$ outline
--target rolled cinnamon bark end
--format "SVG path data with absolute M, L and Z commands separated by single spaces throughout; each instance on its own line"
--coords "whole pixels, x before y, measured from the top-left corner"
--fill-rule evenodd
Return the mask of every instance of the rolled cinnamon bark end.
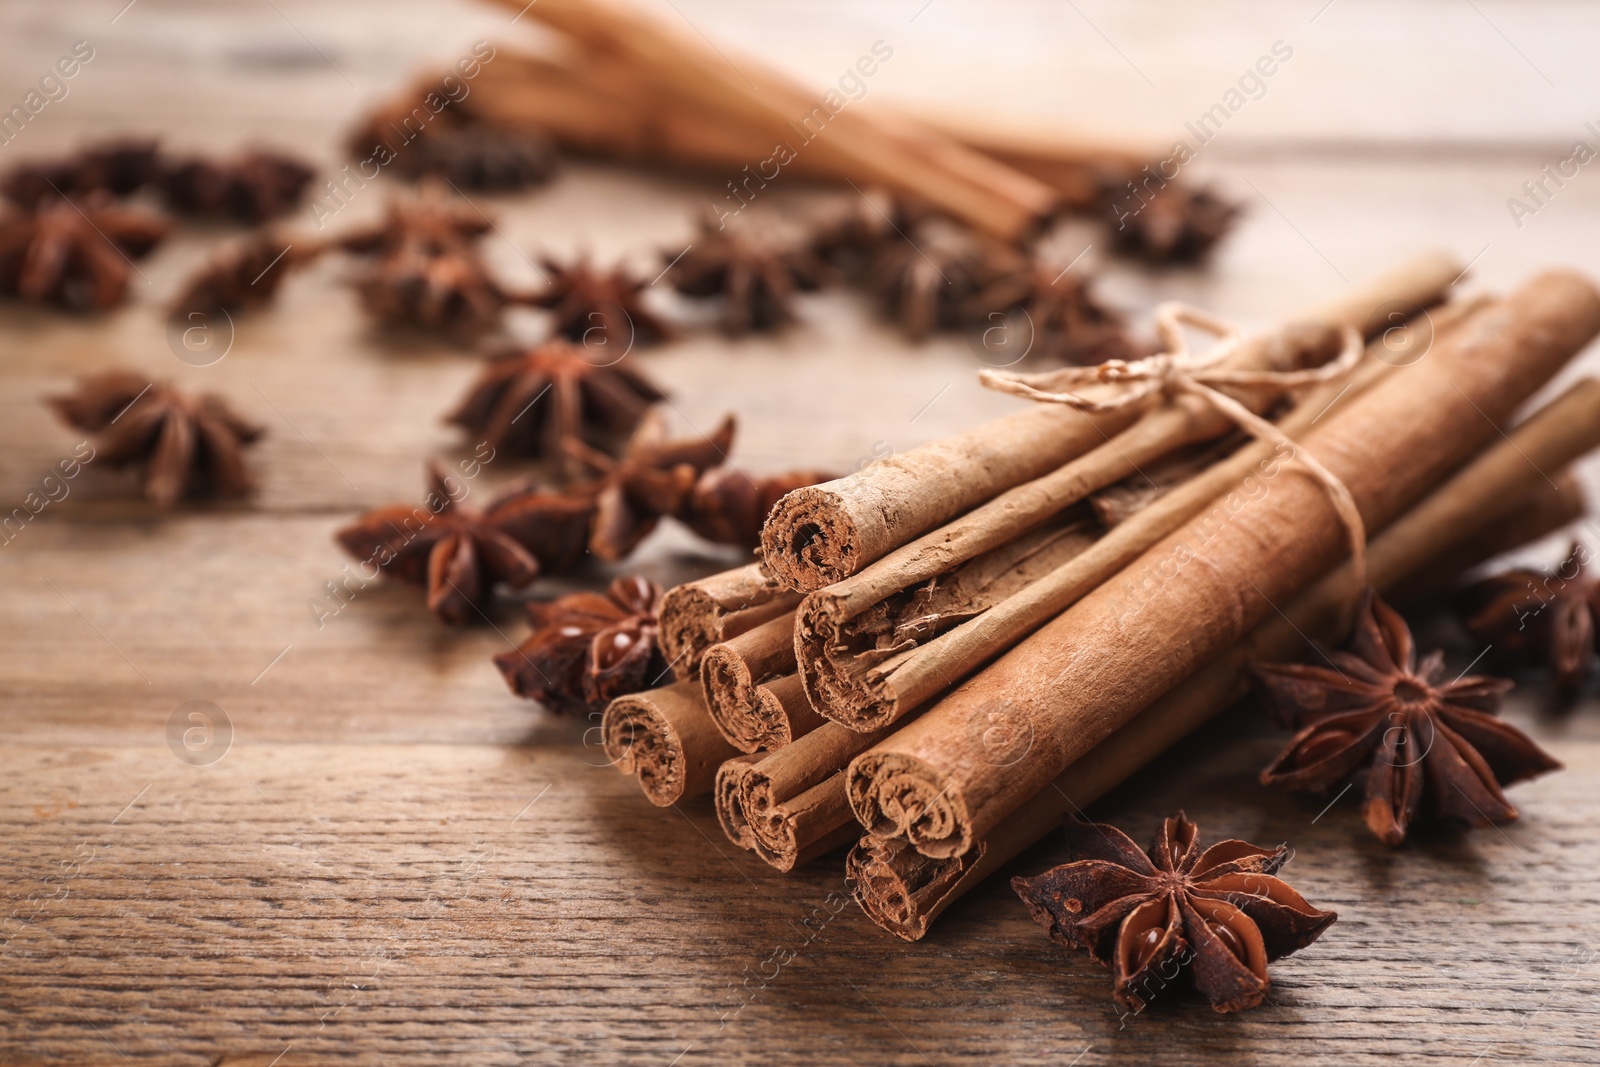
M 920 940 L 947 906 L 973 884 L 967 876 L 986 856 L 986 842 L 979 842 L 959 858 L 943 860 L 929 858 L 902 842 L 868 836 L 861 838 L 846 857 L 846 878 L 855 885 L 854 895 L 858 904 L 878 926 L 908 941 Z
M 948 858 L 964 854 L 973 842 L 973 823 L 959 794 L 951 788 L 951 782 L 932 766 L 912 756 L 890 751 L 871 751 L 853 760 L 846 772 L 846 795 L 857 820 L 871 836 L 903 840 L 930 858 Z
M 780 499 L 764 525 L 761 550 L 765 566 L 786 587 L 809 592 L 849 577 L 871 562 L 962 513 L 1022 483 L 1033 480 L 1090 450 L 1132 423 L 1142 412 L 1137 406 L 1093 416 L 1053 405 L 1037 405 L 967 431 L 875 462 L 857 473 L 817 486 L 796 490 Z
M 679 680 L 697 678 L 701 661 L 706 650 L 791 611 L 799 601 L 799 594 L 781 587 L 758 562 L 675 587 L 664 595 L 659 614 L 659 632 L 663 651 Z
M 844 793 L 844 780 L 842 771 L 784 803 L 774 801 L 772 781 L 757 768 L 744 778 L 744 809 L 748 817 L 755 852 L 768 864 L 785 873 L 824 854 L 852 843 L 861 830 L 853 818 Z
M 702 659 L 700 677 L 705 700 L 713 721 L 729 743 L 744 752 L 779 748 L 808 733 L 823 721 L 811 706 L 795 673 L 792 611 L 732 639 L 708 649 Z
M 714 805 L 720 826 L 730 841 L 743 850 L 754 850 L 757 845 L 743 799 L 746 779 L 763 756 L 743 753 L 726 761 L 718 768 L 713 787 Z
M 711 720 L 697 682 L 679 682 L 667 687 L 619 697 L 605 709 L 601 726 L 604 752 L 620 772 L 635 776 L 648 799 L 658 806 L 669 806 L 684 798 L 701 795 L 711 790 L 720 764 L 739 754 L 722 737 Z

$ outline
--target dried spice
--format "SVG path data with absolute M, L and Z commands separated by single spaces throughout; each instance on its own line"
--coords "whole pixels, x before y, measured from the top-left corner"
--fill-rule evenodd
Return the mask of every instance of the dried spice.
M 529 348 L 508 349 L 490 360 L 447 421 L 513 455 L 532 457 L 568 457 L 565 441 L 574 441 L 605 449 L 635 429 L 649 406 L 666 395 L 642 374 L 622 364 L 602 364 L 589 359 L 588 352 L 560 339 Z
M 1561 767 L 1522 732 L 1492 716 L 1512 682 L 1474 675 L 1444 682 L 1443 652 L 1436 651 L 1418 661 L 1409 629 L 1400 615 L 1369 591 L 1345 651 L 1322 651 L 1331 667 L 1291 664 L 1253 666 L 1267 705 L 1281 724 L 1299 731 L 1286 748 L 1261 775 L 1263 784 L 1294 791 L 1325 790 L 1367 766 L 1365 821 L 1374 834 L 1390 846 L 1402 843 L 1418 815 L 1478 827 L 1508 823 L 1518 818 L 1501 787 Z
M 1580 542 L 1574 542 L 1565 561 L 1551 572 L 1517 567 L 1481 580 L 1459 593 L 1455 603 L 1469 632 L 1477 640 L 1491 646 L 1491 656 L 1508 668 L 1536 665 L 1548 667 L 1559 699 L 1575 699 L 1594 672 L 1597 624 L 1600 620 L 1600 582 L 1588 565 L 1590 553 Z
M 1078 364 L 1100 363 L 1110 359 L 1134 360 L 1148 353 L 1128 334 L 1123 316 L 1101 303 L 1091 291 L 1090 283 L 1079 275 L 1036 260 L 1021 263 L 975 295 L 965 308 L 970 319 L 982 326 L 1005 322 L 1006 312 L 1019 311 L 1025 315 L 1027 325 L 1022 334 L 1027 354 Z
M 1146 200 L 1142 193 L 1123 194 L 1114 192 L 1108 197 L 1113 246 L 1119 251 L 1153 264 L 1195 263 L 1205 258 L 1228 231 L 1241 211 L 1240 206 L 1226 200 L 1207 189 L 1173 185 L 1161 190 Z
M 566 264 L 544 257 L 541 264 L 549 277 L 544 289 L 528 298 L 530 304 L 553 311 L 556 333 L 591 350 L 606 352 L 609 359 L 618 359 L 634 347 L 669 339 L 675 334 L 670 325 L 645 306 L 641 295 L 647 286 L 619 266 L 609 270 L 597 270 L 584 255 Z
M 817 471 L 795 471 L 766 476 L 749 475 L 734 468 L 720 466 L 702 472 L 677 517 L 707 541 L 753 549 L 759 546 L 764 522 L 777 500 L 792 490 L 834 479 L 838 475 Z
M 170 227 L 166 220 L 151 214 L 114 206 L 104 194 L 97 194 L 77 203 L 63 199 L 50 200 L 31 213 L 13 212 L 0 219 L 0 292 L 34 302 L 48 302 L 76 311 L 107 310 L 125 301 L 133 261 L 146 255 L 165 237 Z
M 158 180 L 167 208 L 177 213 L 204 217 L 227 218 L 253 225 L 284 215 L 294 208 L 316 171 L 298 159 L 269 150 L 251 150 L 229 159 L 218 160 L 196 157 L 167 164 Z
M 544 184 L 554 176 L 558 163 L 557 149 L 549 139 L 532 131 L 494 129 L 478 126 L 458 126 L 435 129 L 430 126 L 424 135 L 405 145 L 395 158 L 392 169 L 413 181 L 431 177 L 442 178 L 458 188 L 489 192 L 510 192 Z
M 533 631 L 516 649 L 493 658 L 514 694 L 538 701 L 557 713 L 572 714 L 601 710 L 614 698 L 662 684 L 669 668 L 660 648 L 657 620 L 662 592 L 658 585 L 642 577 L 631 576 L 614 579 L 606 593 L 582 592 L 528 605 Z
M 1139 1011 L 1184 969 L 1217 1012 L 1229 1012 L 1260 1005 L 1271 985 L 1266 964 L 1312 944 L 1337 918 L 1334 912 L 1318 910 L 1275 874 L 1290 856 L 1286 846 L 1266 850 L 1239 840 L 1225 840 L 1201 851 L 1197 827 L 1181 813 L 1167 819 L 1146 853 L 1114 826 L 1069 821 L 1065 833 L 1075 860 L 1034 878 L 1013 878 L 1012 887 L 1056 943 L 1081 948 L 1114 971 L 1113 997 L 1121 1004 Z
M 658 411 L 650 411 L 643 418 L 620 458 L 615 459 L 570 440 L 567 449 L 594 473 L 591 480 L 573 490 L 593 496 L 597 508 L 589 549 L 599 558 L 608 562 L 623 559 L 654 529 L 662 517 L 682 514 L 701 473 L 724 462 L 735 432 L 734 418 L 728 415 L 713 433 L 681 441 L 667 441 L 665 424 Z
M 326 246 L 303 239 L 293 241 L 273 233 L 265 233 L 224 248 L 213 255 L 195 272 L 187 278 L 170 308 L 171 317 L 178 320 L 195 313 L 205 314 L 220 310 L 231 312 L 264 306 L 273 300 L 282 284 L 291 273 L 315 261 Z
M 723 301 L 722 325 L 725 332 L 733 336 L 780 327 L 794 320 L 793 300 L 798 291 L 817 290 L 831 273 L 828 265 L 806 247 L 786 245 L 774 239 L 760 237 L 718 224 L 714 217 L 701 221 L 700 233 L 688 249 L 670 261 L 666 278 L 679 293 L 698 298 L 720 296 Z
M 882 242 L 866 270 L 865 284 L 880 299 L 887 314 L 896 319 L 911 340 L 921 340 L 935 330 L 959 327 L 970 302 L 1006 269 L 1009 254 L 949 220 L 935 215 L 909 227 L 903 238 Z
M 466 484 L 450 477 L 435 463 L 427 471 L 428 494 L 421 506 L 396 505 L 375 510 L 337 532 L 336 539 L 355 559 L 366 561 L 399 580 L 426 587 L 428 608 L 445 623 L 460 624 L 480 617 L 497 584 L 520 589 L 545 570 L 568 566 L 580 553 L 593 509 L 587 500 L 521 485 L 499 495 L 481 510 L 465 504 Z
M 80 379 L 75 394 L 49 398 L 47 402 L 69 425 L 95 435 L 96 461 L 115 468 L 144 463 L 144 491 L 147 498 L 160 506 L 170 506 L 183 499 L 207 496 L 239 497 L 252 492 L 256 485 L 243 464 L 242 448 L 258 439 L 265 431 L 236 414 L 220 396 L 208 393 L 191 396 L 132 372 L 110 371 Z
M 439 185 L 428 185 L 415 197 L 391 201 L 381 224 L 357 231 L 340 240 L 340 246 L 353 253 L 372 257 L 372 263 L 356 277 L 355 286 L 364 306 L 382 324 L 473 335 L 498 325 L 507 297 L 476 250 L 475 240 L 491 228 L 491 221 L 470 207 L 448 200 Z
M 0 194 L 19 206 L 32 209 L 55 197 L 80 197 L 96 192 L 104 192 L 117 197 L 128 196 L 152 180 L 157 172 L 157 142 L 150 139 L 127 138 L 100 142 L 64 157 L 25 161 L 10 168 L 0 180 Z
M 872 188 L 850 198 L 843 206 L 824 218 L 813 227 L 808 243 L 813 254 L 847 275 L 853 276 L 865 268 L 884 242 L 898 239 L 914 213 L 919 218 L 927 216 L 926 210 L 918 209 L 913 212 L 884 189 Z

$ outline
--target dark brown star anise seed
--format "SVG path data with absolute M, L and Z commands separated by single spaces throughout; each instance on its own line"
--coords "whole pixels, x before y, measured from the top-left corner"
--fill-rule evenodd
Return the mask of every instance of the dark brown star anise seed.
M 1600 579 L 1589 565 L 1592 553 L 1579 542 L 1573 542 L 1567 558 L 1551 572 L 1517 567 L 1478 581 L 1455 596 L 1457 609 L 1472 637 L 1491 647 L 1491 657 L 1508 668 L 1538 665 L 1548 667 L 1558 697 L 1565 702 L 1575 698 L 1595 671 L 1597 629 L 1600 625 Z
M 428 608 L 445 623 L 460 624 L 481 618 L 497 583 L 516 589 L 530 584 L 547 565 L 550 570 L 571 564 L 574 544 L 579 555 L 592 513 L 591 501 L 520 485 L 495 496 L 482 510 L 463 503 L 471 489 L 435 464 L 428 464 L 428 495 L 421 506 L 397 505 L 374 510 L 336 533 L 336 539 L 356 560 L 367 561 L 392 577 L 426 587 Z
M 1014 265 L 1015 253 L 1000 248 L 966 228 L 940 216 L 930 216 L 880 244 L 866 270 L 864 283 L 880 300 L 887 315 L 898 320 L 909 339 L 922 340 L 935 330 L 957 328 L 964 320 L 964 312 L 976 295 Z
M 76 202 L 61 198 L 47 200 L 34 212 L 12 211 L 0 218 L 0 292 L 34 302 L 48 302 L 76 311 L 105 311 L 125 301 L 134 261 L 149 253 L 166 235 L 170 226 L 163 217 L 114 205 L 106 194 L 97 193 Z
M 587 350 L 558 339 L 535 346 L 506 349 L 489 361 L 447 421 L 513 455 L 544 458 L 569 458 L 564 441 L 576 441 L 608 451 L 617 449 L 617 438 L 632 433 L 650 405 L 666 395 L 643 374 L 622 363 L 598 363 Z
M 1107 191 L 1108 215 L 1114 249 L 1153 264 L 1190 264 L 1205 259 L 1241 213 L 1240 206 L 1224 199 L 1208 189 L 1194 189 L 1180 184 L 1166 187 L 1151 194 L 1119 187 Z
M 1065 826 L 1073 861 L 1033 878 L 1013 877 L 1012 887 L 1056 943 L 1081 948 L 1114 971 L 1113 997 L 1121 1004 L 1138 1011 L 1185 970 L 1216 1011 L 1229 1012 L 1260 1005 L 1271 986 L 1267 964 L 1313 943 L 1336 919 L 1335 913 L 1316 909 L 1275 874 L 1290 855 L 1286 846 L 1266 850 L 1239 840 L 1224 840 L 1202 851 L 1196 826 L 1181 813 L 1167 820 L 1146 852 L 1115 827 L 1074 821 Z
M 596 269 L 585 254 L 566 264 L 546 257 L 540 261 L 548 277 L 544 288 L 524 298 L 529 304 L 552 311 L 556 333 L 603 356 L 608 361 L 619 359 L 633 348 L 673 338 L 675 330 L 646 306 L 641 296 L 647 284 L 636 279 L 621 265 L 608 270 Z
M 777 500 L 792 490 L 834 479 L 838 475 L 817 471 L 794 471 L 771 475 L 750 475 L 733 467 L 717 466 L 700 475 L 677 517 L 698 535 L 711 542 L 753 549 L 760 545 L 762 527 Z
M 294 208 L 316 171 L 300 160 L 275 151 L 254 148 L 228 160 L 194 157 L 168 163 L 159 179 L 165 203 L 175 213 L 207 217 L 224 217 L 252 225 L 284 215 Z
M 527 605 L 533 631 L 516 649 L 493 658 L 514 694 L 538 701 L 556 713 L 573 714 L 602 710 L 612 699 L 661 684 L 669 670 L 659 645 L 656 623 L 662 591 L 659 586 L 643 577 L 631 576 L 614 579 L 606 593 L 583 592 Z
M 721 224 L 713 217 L 701 219 L 700 232 L 684 252 L 663 254 L 668 263 L 667 279 L 679 293 L 696 298 L 721 297 L 723 302 L 722 327 L 729 336 L 774 329 L 794 320 L 794 294 L 819 288 L 831 273 L 829 266 L 804 246 L 791 245 Z
M 1146 354 L 1128 333 L 1125 318 L 1096 299 L 1087 280 L 1070 270 L 1035 260 L 1021 262 L 971 298 L 964 309 L 968 319 L 978 326 L 1004 326 L 1009 334 L 1008 312 L 1020 312 L 1026 321 L 1019 326 L 1021 343 L 1028 345 L 1025 354 L 1080 364 L 1100 363 L 1112 359 L 1132 360 Z
M 48 398 L 48 403 L 66 423 L 95 435 L 96 461 L 115 468 L 143 462 L 145 496 L 160 506 L 170 506 L 183 499 L 213 495 L 229 497 L 248 495 L 256 486 L 243 463 L 242 448 L 258 439 L 265 430 L 237 415 L 220 396 L 208 393 L 192 397 L 137 373 L 109 370 L 79 380 L 76 393 Z
M 195 314 L 205 315 L 219 310 L 231 312 L 264 306 L 272 302 L 283 283 L 291 273 L 315 261 L 327 246 L 302 238 L 290 239 L 268 232 L 222 248 L 186 279 L 169 308 L 170 317 L 178 321 Z
M 1474 675 L 1445 682 L 1443 652 L 1436 651 L 1418 661 L 1409 629 L 1400 615 L 1369 591 L 1345 651 L 1322 650 L 1329 667 L 1300 664 L 1255 665 L 1253 669 L 1269 709 L 1282 724 L 1298 731 L 1281 755 L 1260 774 L 1263 784 L 1293 791 L 1324 791 L 1366 766 L 1367 782 L 1364 815 L 1369 829 L 1388 845 L 1400 844 L 1419 815 L 1475 827 L 1510 823 L 1518 816 L 1501 787 L 1561 767 L 1522 732 L 1492 716 L 1512 682 Z
M 0 193 L 15 204 L 30 209 L 57 197 L 78 198 L 94 192 L 104 192 L 116 197 L 125 197 L 147 184 L 157 174 L 157 143 L 154 139 L 118 138 L 89 145 L 69 156 L 25 161 L 11 167 L 0 180 Z

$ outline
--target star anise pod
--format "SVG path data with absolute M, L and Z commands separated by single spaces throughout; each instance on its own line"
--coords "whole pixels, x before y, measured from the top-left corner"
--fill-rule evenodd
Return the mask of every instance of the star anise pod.
M 613 445 L 617 436 L 631 434 L 650 405 L 666 395 L 644 375 L 623 364 L 600 364 L 589 359 L 585 350 L 558 339 L 532 347 L 508 349 L 490 360 L 447 421 L 515 456 L 567 458 L 564 442 L 571 439 L 604 449 Z
M 117 468 L 143 462 L 145 496 L 160 506 L 170 506 L 182 499 L 210 495 L 233 497 L 249 494 L 256 487 L 242 460 L 242 448 L 258 439 L 265 430 L 236 414 L 220 396 L 208 393 L 191 396 L 132 372 L 109 371 L 79 379 L 76 392 L 46 400 L 67 424 L 95 435 L 96 462 Z
M 482 510 L 464 503 L 468 490 L 465 483 L 451 477 L 436 464 L 428 464 L 428 494 L 422 506 L 396 505 L 374 510 L 336 533 L 336 538 L 350 555 L 400 580 L 426 587 L 428 608 L 445 623 L 460 624 L 480 617 L 497 584 L 520 589 L 545 570 L 566 566 L 580 553 L 593 509 L 589 500 L 520 485 L 495 497 Z
M 1369 591 L 1345 651 L 1323 650 L 1330 667 L 1295 664 L 1255 665 L 1267 705 L 1281 723 L 1298 731 L 1284 751 L 1260 774 L 1263 784 L 1294 791 L 1325 790 L 1367 765 L 1365 819 L 1372 832 L 1389 845 L 1401 844 L 1419 814 L 1477 827 L 1509 823 L 1518 817 L 1501 787 L 1559 768 L 1559 764 L 1519 730 L 1492 716 L 1512 682 L 1477 675 L 1444 682 L 1443 652 L 1436 651 L 1418 661 L 1409 629 L 1400 615 Z
M 396 156 L 395 168 L 401 175 L 415 180 L 427 177 L 443 178 L 459 188 L 492 192 L 515 191 L 546 183 L 554 176 L 558 163 L 556 148 L 549 139 L 532 131 L 495 129 L 479 126 L 459 126 L 435 130 L 430 127 L 426 134 L 407 146 Z
M 698 535 L 711 542 L 753 549 L 760 545 L 762 526 L 777 500 L 792 490 L 834 479 L 836 474 L 801 470 L 766 476 L 750 475 L 734 468 L 719 466 L 701 473 L 677 517 Z
M 0 219 L 0 292 L 34 302 L 49 302 L 74 310 L 107 310 L 120 304 L 126 297 L 132 263 L 152 250 L 167 235 L 169 223 L 156 215 L 112 205 L 103 193 L 76 202 L 58 198 L 43 203 L 35 213 L 12 212 Z
M 514 694 L 539 701 L 557 713 L 572 714 L 601 710 L 614 698 L 658 685 L 670 669 L 658 645 L 657 618 L 662 591 L 655 583 L 636 575 L 614 579 L 606 593 L 580 592 L 548 602 L 532 602 L 527 605 L 533 628 L 531 633 L 516 649 L 493 658 Z
M 196 313 L 204 314 L 220 310 L 230 312 L 263 306 L 273 301 L 282 284 L 291 273 L 315 261 L 327 246 L 301 238 L 293 240 L 268 232 L 227 246 L 211 256 L 199 269 L 188 277 L 170 307 L 170 318 L 181 319 Z
M 1074 860 L 1033 878 L 1013 877 L 1012 887 L 1056 943 L 1081 948 L 1114 971 L 1113 997 L 1121 1004 L 1139 1011 L 1186 967 L 1191 980 L 1216 1011 L 1229 1012 L 1260 1005 L 1271 985 L 1266 964 L 1312 944 L 1337 917 L 1333 912 L 1317 910 L 1276 874 L 1290 854 L 1286 846 L 1266 850 L 1239 840 L 1224 840 L 1202 851 L 1196 826 L 1181 813 L 1167 819 L 1146 853 L 1116 827 L 1071 821 L 1065 829 Z
M 1005 323 L 1007 312 L 1019 311 L 1025 315 L 1024 343 L 1028 344 L 1027 354 L 1074 363 L 1097 363 L 1112 359 L 1133 360 L 1144 354 L 1129 334 L 1123 316 L 1100 302 L 1091 290 L 1090 283 L 1080 275 L 1037 260 L 1023 261 L 972 297 L 964 309 L 971 321 L 980 326 Z
M 1581 543 L 1574 541 L 1566 559 L 1552 572 L 1516 567 L 1476 582 L 1457 595 L 1455 604 L 1473 638 L 1492 647 L 1491 656 L 1509 668 L 1538 664 L 1548 667 L 1559 699 L 1570 700 L 1577 696 L 1594 671 L 1597 627 L 1600 622 L 1600 581 L 1589 567 L 1590 553 Z
M 883 243 L 900 238 L 900 233 L 928 214 L 924 209 L 910 207 L 881 188 L 870 188 L 857 195 L 853 195 L 841 206 L 815 224 L 808 241 L 811 252 L 848 276 L 854 276 L 866 267 Z
M 973 232 L 943 217 L 931 216 L 904 231 L 904 236 L 882 242 L 867 268 L 864 282 L 880 299 L 886 312 L 898 321 L 911 340 L 921 340 L 935 330 L 959 327 L 970 302 L 1010 265 L 1011 256 Z
M 621 265 L 605 271 L 595 268 L 586 256 L 580 256 L 566 265 L 547 257 L 540 261 L 549 278 L 543 289 L 524 298 L 530 304 L 553 311 L 556 333 L 597 352 L 625 354 L 635 346 L 671 339 L 676 331 L 646 306 L 641 297 L 646 284 L 636 279 Z
M 294 208 L 316 171 L 302 161 L 275 151 L 257 149 L 226 159 L 193 158 L 171 162 L 158 180 L 167 206 L 176 213 L 208 217 L 226 217 L 253 225 L 285 214 Z
M 1112 189 L 1108 196 L 1108 217 L 1112 231 L 1113 246 L 1119 251 L 1153 264 L 1194 263 L 1204 259 L 1230 228 L 1242 209 L 1205 188 L 1194 189 L 1183 185 L 1170 185 L 1145 200 L 1141 194 Z
M 817 290 L 831 273 L 829 266 L 804 246 L 789 245 L 724 225 L 713 217 L 701 219 L 700 232 L 685 252 L 664 254 L 669 263 L 667 279 L 679 293 L 696 298 L 723 297 L 722 329 L 731 336 L 776 328 L 794 320 L 793 298 L 798 291 Z
M 55 197 L 78 197 L 101 191 L 117 197 L 125 197 L 147 184 L 157 173 L 157 142 L 149 139 L 112 139 L 90 145 L 65 157 L 25 161 L 10 168 L 0 180 L 0 193 L 17 205 L 31 209 Z
M 382 323 L 458 333 L 477 333 L 497 325 L 507 298 L 473 244 L 492 225 L 476 211 L 447 200 L 439 186 L 429 185 L 416 197 L 391 201 L 382 224 L 354 232 L 340 240 L 340 245 L 355 254 L 373 256 L 373 262 L 354 281 L 364 306 Z
M 621 457 L 615 459 L 575 441 L 567 441 L 568 451 L 593 472 L 593 478 L 572 491 L 593 496 L 597 510 L 590 538 L 590 551 L 603 561 L 612 562 L 622 559 L 653 531 L 662 517 L 682 514 L 701 473 L 724 462 L 736 431 L 733 416 L 727 416 L 712 434 L 681 441 L 667 441 L 664 421 L 657 410 L 644 415 Z

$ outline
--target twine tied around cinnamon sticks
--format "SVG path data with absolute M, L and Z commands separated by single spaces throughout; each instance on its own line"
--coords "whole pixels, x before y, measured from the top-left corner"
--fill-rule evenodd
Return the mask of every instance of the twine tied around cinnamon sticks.
M 1243 332 L 1229 322 L 1195 307 L 1168 301 L 1157 307 L 1155 320 L 1163 351 L 1134 361 L 1114 359 L 1092 366 L 1073 366 L 1034 375 L 983 369 L 978 377 L 985 387 L 1036 401 L 1063 404 L 1088 414 L 1112 412 L 1139 404 L 1156 395 L 1190 394 L 1205 400 L 1258 440 L 1288 449 L 1292 457 L 1323 486 L 1349 536 L 1352 568 L 1358 590 L 1366 585 L 1366 533 L 1363 519 L 1346 484 L 1312 455 L 1296 447 L 1292 439 L 1277 426 L 1216 387 L 1229 385 L 1247 388 L 1268 388 L 1281 392 L 1329 381 L 1352 370 L 1365 352 L 1361 332 L 1347 325 L 1339 329 L 1343 346 L 1337 357 L 1315 367 L 1296 371 L 1220 369 L 1214 366 L 1229 357 L 1244 339 Z M 1195 327 L 1218 338 L 1205 352 L 1190 352 L 1184 325 Z M 1098 400 L 1069 390 L 1088 383 L 1125 386 L 1108 399 Z

